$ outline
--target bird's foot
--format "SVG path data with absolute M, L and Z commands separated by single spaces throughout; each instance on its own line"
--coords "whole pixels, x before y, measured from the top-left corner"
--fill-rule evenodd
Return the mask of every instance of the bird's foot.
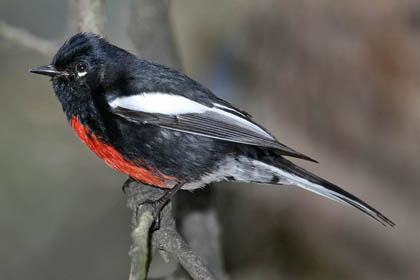
M 157 230 L 160 228 L 161 216 L 162 209 L 164 208 L 169 201 L 169 199 L 165 200 L 162 197 L 156 200 L 151 200 L 149 199 L 142 202 L 136 206 L 136 218 L 138 218 L 139 208 L 145 205 L 150 205 L 153 209 L 153 221 L 150 230 L 153 231 Z
M 152 200 L 148 199 L 142 202 L 136 206 L 136 219 L 138 218 L 138 214 L 140 207 L 146 204 L 148 204 L 154 209 L 154 213 L 153 222 L 151 226 L 151 231 L 154 231 L 159 229 L 160 228 L 161 216 L 161 212 L 162 210 L 171 199 L 174 195 L 184 184 L 185 183 L 178 183 L 178 184 L 173 187 L 174 188 L 169 189 L 159 198 L 155 200 Z

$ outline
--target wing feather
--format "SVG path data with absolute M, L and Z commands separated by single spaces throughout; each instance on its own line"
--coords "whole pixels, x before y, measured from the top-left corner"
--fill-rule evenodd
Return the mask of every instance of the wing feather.
M 157 93 L 153 98 L 153 93 L 137 95 L 132 97 L 117 98 L 109 102 L 111 110 L 114 114 L 133 122 L 150 124 L 187 133 L 228 141 L 238 143 L 273 148 L 277 150 L 283 155 L 291 156 L 311 161 L 316 161 L 280 143 L 266 130 L 251 120 L 249 115 L 239 110 L 235 107 L 231 106 L 226 102 L 222 104 L 214 103 L 212 107 L 204 105 L 181 96 L 167 95 L 170 97 L 166 99 L 172 101 L 177 106 L 173 107 L 161 103 L 165 101 L 165 94 Z M 186 104 L 184 108 L 179 107 Z

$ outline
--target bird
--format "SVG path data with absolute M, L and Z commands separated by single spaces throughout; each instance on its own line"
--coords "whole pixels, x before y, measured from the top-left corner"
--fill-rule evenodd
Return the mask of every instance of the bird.
M 226 181 L 282 185 L 293 185 L 355 208 L 384 225 L 395 226 L 394 222 L 360 199 L 332 183 L 294 164 L 287 158 L 294 158 L 315 162 L 312 158 L 281 143 L 266 129 L 255 122 L 250 114 L 227 101 L 216 96 L 211 90 L 179 71 L 139 57 L 109 42 L 101 36 L 83 31 L 74 35 L 61 46 L 50 64 L 30 69 L 32 73 L 50 76 L 55 93 L 70 125 L 83 142 L 110 167 L 127 175 L 130 180 L 165 189 L 164 195 L 154 202 L 159 212 L 178 190 L 193 190 L 204 187 L 213 182 Z

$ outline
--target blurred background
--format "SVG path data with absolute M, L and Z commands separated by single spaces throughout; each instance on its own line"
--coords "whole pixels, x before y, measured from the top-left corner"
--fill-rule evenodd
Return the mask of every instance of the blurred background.
M 300 165 L 341 186 L 381 211 L 398 225 L 394 228 L 385 228 L 357 211 L 294 187 L 220 183 L 216 187 L 216 202 L 220 220 L 226 270 L 232 279 L 418 279 L 420 272 L 420 93 L 420 3 L 414 0 L 384 1 L 234 0 L 178 0 L 172 2 L 171 21 L 182 68 L 188 75 L 210 87 L 215 93 L 247 110 L 257 122 L 270 130 L 280 141 L 318 160 L 320 165 L 294 160 Z M 47 79 L 27 73 L 29 68 L 50 63 L 51 59 L 0 38 L 0 228 L 0 279 L 126 279 L 129 269 L 128 249 L 130 245 L 129 227 L 130 215 L 121 186 L 126 177 L 110 169 L 81 143 L 69 127 Z M 16 1 L 0 0 L 0 20 L 48 39 L 62 38 L 68 21 L 68 2 L 63 0 Z M 107 33 L 110 42 L 135 52 L 127 31 L 130 14 L 130 0 L 107 1 Z

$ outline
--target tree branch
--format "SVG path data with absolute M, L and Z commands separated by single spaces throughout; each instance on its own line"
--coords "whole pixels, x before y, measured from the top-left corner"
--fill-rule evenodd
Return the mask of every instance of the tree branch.
M 166 205 L 162 210 L 160 228 L 151 234 L 149 231 L 155 214 L 155 210 L 147 204 L 141 206 L 137 213 L 137 206 L 148 199 L 156 200 L 163 194 L 163 190 L 158 188 L 133 182 L 127 184 L 125 189 L 128 197 L 127 204 L 132 211 L 132 236 L 133 242 L 130 254 L 132 261 L 130 276 L 130 280 L 146 279 L 151 253 L 157 249 L 170 253 L 183 267 L 190 275 L 194 279 L 216 279 L 209 270 L 204 262 L 187 244 L 177 231 L 174 219 L 171 212 L 171 204 Z
M 17 45 L 37 52 L 41 54 L 49 57 L 53 56 L 56 51 L 58 47 L 58 43 L 54 41 L 43 39 L 23 29 L 9 25 L 6 23 L 0 21 L 0 37 L 1 37 Z
M 138 212 L 138 226 L 134 228 L 131 234 L 132 240 L 132 246 L 129 254 L 132 259 L 129 280 L 146 279 L 148 271 L 149 259 L 149 245 L 150 235 L 149 237 L 150 228 L 153 223 L 153 210 L 147 205 L 143 205 L 145 206 L 141 206 Z
M 77 10 L 79 26 L 80 31 L 95 33 L 105 37 L 105 28 L 107 20 L 105 9 L 104 0 L 77 0 L 76 6 L 71 0 L 69 3 L 69 17 L 67 31 L 73 30 L 72 26 L 74 19 L 73 20 L 75 10 Z M 48 57 L 52 57 L 59 47 L 58 41 L 47 40 L 39 37 L 24 29 L 12 26 L 4 22 L 0 21 L 0 37 L 9 41 L 17 45 L 37 52 Z
M 157 243 L 158 247 L 173 255 L 177 260 L 190 275 L 194 279 L 215 279 L 212 273 L 208 270 L 207 266 L 203 261 L 199 255 L 194 252 L 180 235 L 175 227 L 175 223 L 172 216 L 173 226 L 167 228 L 165 231 L 157 232 L 153 237 L 153 242 Z
M 67 9 L 68 9 L 65 29 L 63 33 L 65 38 L 67 38 L 79 31 L 79 25 L 78 21 L 80 16 L 79 15 L 79 5 L 78 1 L 74 0 L 67 0 Z
M 128 28 L 128 32 L 133 42 L 139 51 L 139 55 L 150 60 L 158 62 L 175 68 L 179 68 L 179 62 L 173 37 L 169 16 L 169 8 L 170 4 L 169 0 L 132 0 L 131 5 L 132 9 L 131 10 L 130 23 Z
M 227 273 L 225 272 L 224 265 L 223 252 L 221 242 L 221 229 L 215 205 L 215 186 L 210 185 L 203 189 L 193 193 L 185 191 L 177 193 L 175 204 L 175 209 L 177 225 L 179 231 L 191 247 L 201 255 L 205 259 L 208 266 L 213 272 L 217 279 L 228 279 Z
M 105 5 L 103 0 L 77 0 L 77 4 L 79 13 L 79 29 L 84 32 L 90 32 L 104 36 L 105 36 L 105 31 L 107 19 Z

